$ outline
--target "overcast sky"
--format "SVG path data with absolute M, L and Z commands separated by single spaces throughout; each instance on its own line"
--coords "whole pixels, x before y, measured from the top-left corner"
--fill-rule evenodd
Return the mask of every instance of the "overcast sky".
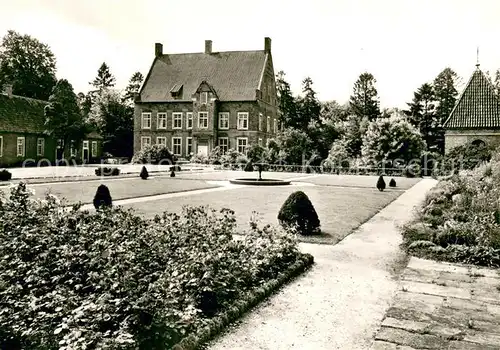
M 431 81 L 443 69 L 448 66 L 455 70 L 466 83 L 475 68 L 477 46 L 482 70 L 493 71 L 500 67 L 500 2 L 496 0 L 308 0 L 253 0 L 249 1 L 225 0 L 198 1 L 158 0 L 0 0 L 0 37 L 9 29 L 32 35 L 50 46 L 57 59 L 57 76 L 70 80 L 76 92 L 87 91 L 101 63 L 105 61 L 117 79 L 117 88 L 124 88 L 133 72 L 139 71 L 146 74 L 154 57 L 154 42 L 163 42 L 165 53 L 200 52 L 204 51 L 204 39 L 213 40 L 213 51 L 248 50 L 263 49 L 265 36 L 271 37 L 275 72 L 283 70 L 294 91 L 299 94 L 302 80 L 307 76 L 311 77 L 320 100 L 336 100 L 342 104 L 349 99 L 355 81 L 362 72 L 367 71 L 375 76 L 382 107 L 405 107 L 421 84 Z

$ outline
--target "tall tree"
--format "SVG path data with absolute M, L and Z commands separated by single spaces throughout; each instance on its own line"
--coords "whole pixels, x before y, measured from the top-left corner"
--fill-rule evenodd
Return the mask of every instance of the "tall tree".
M 421 87 L 420 86 L 414 94 L 412 102 L 408 103 L 409 109 L 406 113 L 408 115 L 408 119 L 411 124 L 419 130 L 429 150 L 439 150 L 439 145 L 440 135 L 442 132 L 436 110 L 436 98 L 432 84 L 424 83 Z
M 458 96 L 457 85 L 460 79 L 456 72 L 455 72 L 449 67 L 443 70 L 435 79 L 433 83 L 434 92 L 436 100 L 436 114 L 439 125 L 443 124 L 450 114 L 456 102 L 457 96 Z M 442 154 L 444 151 L 444 129 L 437 130 L 437 143 L 438 149 Z
M 350 98 L 350 106 L 353 114 L 361 118 L 367 118 L 371 121 L 379 117 L 380 113 L 378 94 L 377 90 L 375 86 L 376 80 L 371 73 L 365 72 L 360 75 L 358 79 L 354 84 L 353 93 Z
M 355 158 L 361 155 L 362 138 L 368 127 L 369 121 L 367 117 L 360 117 L 356 115 L 350 115 L 345 123 L 343 139 L 345 140 L 345 145 L 350 157 Z
M 55 85 L 49 98 L 49 103 L 45 108 L 44 114 L 46 118 L 45 123 L 46 133 L 55 138 L 62 140 L 62 148 L 61 152 L 64 152 L 70 140 L 74 140 L 78 143 L 82 140 L 88 130 L 87 129 L 82 117 L 75 93 L 71 84 L 65 79 L 61 79 Z
M 290 85 L 285 79 L 285 73 L 281 70 L 276 76 L 276 84 L 278 101 L 278 106 L 280 114 L 279 120 L 282 125 L 286 128 L 291 127 L 296 127 L 297 113 L 297 105 L 296 100 L 291 91 Z
M 107 64 L 103 62 L 98 70 L 97 76 L 96 77 L 93 81 L 89 83 L 99 91 L 101 91 L 105 89 L 113 87 L 115 84 L 115 77 L 111 74 L 110 69 Z
M 316 93 L 312 87 L 313 83 L 312 79 L 309 76 L 302 81 L 302 91 L 304 95 L 299 100 L 299 112 L 300 120 L 298 126 L 303 130 L 308 127 L 311 123 L 316 124 L 321 124 L 321 105 L 316 96 Z
M 139 72 L 135 72 L 130 79 L 128 84 L 125 90 L 124 101 L 126 101 L 130 103 L 133 103 L 133 98 L 135 93 L 138 93 L 142 83 L 144 79 L 143 75 Z
M 54 55 L 49 46 L 28 35 L 22 35 L 10 29 L 3 38 L 0 48 L 0 87 L 4 84 L 13 84 L 13 94 L 44 100 L 47 100 L 56 81 L 56 60 Z

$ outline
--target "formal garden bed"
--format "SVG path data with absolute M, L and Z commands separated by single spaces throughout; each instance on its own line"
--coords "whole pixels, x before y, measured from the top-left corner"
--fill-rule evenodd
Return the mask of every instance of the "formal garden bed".
M 465 170 L 442 181 L 427 195 L 423 208 L 418 211 L 415 220 L 404 226 L 403 230 L 404 244 L 408 251 L 415 256 L 439 260 L 472 264 L 493 267 L 500 267 L 500 155 L 496 154 L 491 161 L 478 166 L 472 170 Z
M 165 213 L 148 220 L 122 208 L 105 208 L 92 212 L 81 210 L 77 204 L 70 211 L 64 208 L 57 197 L 49 195 L 44 199 L 33 199 L 23 183 L 0 201 L 0 292 L 2 299 L 0 306 L 0 347 L 11 349 L 86 349 L 90 348 L 127 349 L 170 349 L 177 343 L 176 349 L 190 349 L 213 336 L 226 325 L 291 278 L 306 269 L 313 261 L 311 256 L 299 252 L 293 236 L 275 227 L 252 225 L 242 238 L 233 239 L 236 227 L 234 213 L 229 208 L 217 211 L 204 207 L 185 207 L 181 214 Z

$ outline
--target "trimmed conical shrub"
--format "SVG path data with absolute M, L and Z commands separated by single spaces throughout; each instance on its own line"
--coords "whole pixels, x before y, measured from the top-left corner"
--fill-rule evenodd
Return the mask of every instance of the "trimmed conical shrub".
M 98 209 L 103 206 L 108 206 L 106 207 L 112 206 L 112 199 L 108 187 L 104 185 L 100 185 L 97 189 L 93 202 L 95 208 Z
M 170 177 L 175 177 L 175 173 L 173 169 L 170 174 Z
M 149 176 L 149 174 L 145 166 L 143 166 L 140 173 L 140 177 L 144 180 L 146 180 Z
M 281 225 L 286 229 L 292 229 L 297 230 L 297 232 L 303 235 L 312 235 L 320 232 L 320 221 L 312 203 L 306 194 L 301 191 L 297 191 L 292 193 L 283 204 L 278 215 L 278 219 Z
M 379 177 L 377 182 L 377 186 L 376 184 L 378 190 L 381 191 L 382 191 L 386 188 L 386 184 L 382 175 L 380 176 Z
M 389 187 L 396 187 L 396 182 L 392 177 L 389 183 Z

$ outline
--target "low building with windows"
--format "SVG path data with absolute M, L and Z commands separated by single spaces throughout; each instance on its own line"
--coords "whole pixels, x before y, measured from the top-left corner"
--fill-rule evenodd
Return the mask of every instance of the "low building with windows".
M 73 141 L 71 146 L 67 148 L 64 156 L 61 151 L 61 142 L 47 136 L 44 132 L 44 124 L 45 120 L 44 109 L 48 102 L 20 96 L 12 95 L 12 86 L 6 86 L 0 96 L 0 167 L 21 166 L 29 160 L 30 165 L 40 162 L 44 165 L 55 164 L 56 159 L 70 159 L 72 156 L 89 162 L 101 158 L 102 138 L 95 132 L 91 133 L 77 146 Z
M 500 144 L 500 99 L 490 81 L 480 69 L 478 64 L 476 68 L 455 105 L 450 115 L 443 124 L 445 131 L 445 153 L 458 146 L 469 144 L 479 146 Z
M 265 145 L 268 139 L 274 137 L 278 129 L 277 101 L 274 68 L 271 53 L 271 38 L 264 38 L 264 50 L 244 51 L 213 52 L 211 40 L 205 41 L 205 52 L 198 53 L 163 54 L 163 44 L 155 43 L 155 57 L 139 93 L 135 95 L 134 134 L 134 153 L 147 145 L 164 144 L 178 157 L 188 157 L 192 154 L 208 155 L 214 147 L 219 146 L 224 152 L 231 148 L 244 153 L 251 144 Z

